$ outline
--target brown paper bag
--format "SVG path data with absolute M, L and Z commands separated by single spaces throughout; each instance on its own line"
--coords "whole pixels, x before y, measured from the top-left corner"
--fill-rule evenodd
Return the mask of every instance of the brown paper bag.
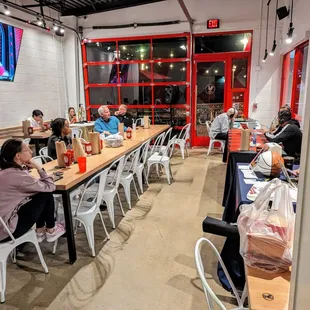
M 118 130 L 120 135 L 124 138 L 124 123 L 119 123 L 118 126 Z
M 150 127 L 149 121 L 149 117 L 148 116 L 144 116 L 144 129 L 149 129 Z
M 250 139 L 251 131 L 248 129 L 241 129 L 241 139 L 240 150 L 249 150 L 250 148 Z
M 86 157 L 86 155 L 80 140 L 80 138 L 73 138 L 72 141 L 72 146 L 74 154 L 74 159 L 76 163 L 79 157 Z
M 31 124 L 29 120 L 24 120 L 26 121 L 22 121 L 22 124 L 23 132 L 25 136 L 29 136 L 28 128 L 32 125 Z
M 64 158 L 64 154 L 67 150 L 66 151 L 66 146 L 64 142 L 65 141 L 56 141 L 55 144 L 56 149 L 57 163 L 58 167 L 62 167 L 60 168 L 66 167 L 65 165 Z
M 97 132 L 89 132 L 89 140 L 92 146 L 92 155 L 100 154 L 101 153 L 100 140 L 100 134 Z

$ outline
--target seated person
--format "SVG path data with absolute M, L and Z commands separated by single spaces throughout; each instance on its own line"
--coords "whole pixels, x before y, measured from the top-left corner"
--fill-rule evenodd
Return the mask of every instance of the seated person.
M 55 159 L 57 158 L 56 151 L 56 147 L 55 142 L 58 141 L 64 141 L 66 145 L 66 146 L 70 144 L 71 144 L 70 138 L 67 136 L 71 133 L 71 129 L 70 129 L 68 120 L 67 120 L 63 118 L 58 118 L 53 121 L 51 126 L 52 128 L 52 135 L 49 137 L 47 146 L 48 148 L 48 156 L 53 157 L 51 158 Z
M 40 123 L 44 115 L 43 115 L 42 111 L 38 110 L 34 110 L 32 113 L 32 117 L 29 117 L 28 119 L 30 122 L 31 127 L 33 127 L 33 130 L 36 131 L 41 130 L 41 126 Z
M 225 114 L 225 112 L 217 116 L 213 121 L 211 127 L 211 132 L 214 139 L 222 140 L 226 141 L 225 146 L 223 157 L 223 162 L 227 162 L 227 147 L 228 131 L 233 127 L 234 119 L 238 115 L 238 111 L 234 108 L 230 108 Z
M 68 111 L 69 123 L 71 124 L 73 124 L 78 121 L 77 120 L 75 109 L 73 107 L 69 107 Z
M 132 115 L 127 112 L 127 106 L 125 104 L 121 104 L 123 105 L 120 105 L 118 110 L 117 112 L 116 110 L 114 115 L 119 119 L 120 123 L 124 123 L 124 126 L 128 127 L 132 127 L 133 120 Z
M 292 113 L 289 105 L 285 104 L 280 109 L 278 113 L 278 116 L 273 119 L 270 127 L 270 131 L 275 131 L 279 126 L 279 116 L 280 112 L 284 111 L 288 111 Z M 296 125 L 300 128 L 300 124 L 299 121 L 293 118 L 290 121 L 291 124 L 295 124 Z
M 100 116 L 95 122 L 94 129 L 96 132 L 103 133 L 106 135 L 114 134 L 118 133 L 118 125 L 120 122 L 118 118 L 110 115 L 110 111 L 108 107 L 106 106 L 101 106 L 98 110 L 98 112 Z M 125 132 L 127 131 L 127 127 L 124 126 Z
M 298 159 L 300 155 L 301 151 L 302 137 L 302 133 L 299 127 L 295 123 L 291 121 L 292 119 L 291 112 L 287 110 L 282 110 L 284 111 L 279 112 L 279 126 L 277 130 L 271 133 L 267 132 L 265 133 L 266 139 L 270 142 L 278 143 L 278 144 L 282 143 L 284 147 L 284 151 L 286 152 L 288 156 L 292 156 Z
M 0 183 L 2 184 L 0 188 L 0 215 L 15 238 L 19 238 L 31 229 L 31 227 L 36 223 L 36 230 L 38 241 L 41 242 L 46 238 L 48 242 L 53 242 L 66 232 L 64 228 L 60 223 L 55 223 L 54 216 L 54 201 L 52 192 L 56 189 L 53 179 L 39 164 L 32 160 L 32 152 L 26 144 L 21 139 L 9 139 L 3 145 L 1 149 L 0 162 Z M 12 239 L 0 224 L 0 241 L 9 241 Z M 29 173 L 29 169 L 37 169 L 40 178 L 35 178 Z

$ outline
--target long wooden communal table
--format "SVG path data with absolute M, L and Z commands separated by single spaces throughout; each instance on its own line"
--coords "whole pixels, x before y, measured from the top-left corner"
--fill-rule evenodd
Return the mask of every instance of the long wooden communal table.
M 44 165 L 44 169 L 49 173 L 52 173 L 56 171 L 63 171 L 63 178 L 56 182 L 56 194 L 61 194 L 62 196 L 66 228 L 66 232 L 68 245 L 69 259 L 70 263 L 74 263 L 77 259 L 73 227 L 70 194 L 74 190 L 86 182 L 97 173 L 105 168 L 115 160 L 128 153 L 141 145 L 146 141 L 154 138 L 169 128 L 169 125 L 153 125 L 148 129 L 141 128 L 133 133 L 132 139 L 124 141 L 124 146 L 117 148 L 108 148 L 104 147 L 101 154 L 90 156 L 92 157 L 87 157 L 87 170 L 84 174 L 79 173 L 79 169 L 77 163 L 69 167 L 71 168 L 65 168 L 61 169 L 56 167 L 58 161 L 54 160 Z M 33 171 L 33 176 L 38 177 L 37 172 Z
M 290 285 L 291 270 L 283 273 L 270 273 L 266 272 L 246 266 L 246 274 L 250 307 L 250 309 L 255 310 L 263 310 L 267 309 L 282 310 L 287 310 L 288 308 Z

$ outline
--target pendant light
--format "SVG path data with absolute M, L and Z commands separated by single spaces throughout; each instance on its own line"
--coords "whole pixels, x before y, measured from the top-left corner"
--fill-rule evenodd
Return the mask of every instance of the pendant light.
M 276 41 L 277 33 L 277 29 L 278 17 L 276 13 L 276 15 L 274 25 L 274 30 L 273 43 L 271 51 L 269 54 L 270 56 L 274 56 L 274 53 L 277 47 L 277 39 Z M 279 2 L 279 0 L 277 0 L 276 7 L 276 11 L 277 13 Z
M 267 4 L 267 17 L 266 34 L 266 39 L 265 50 L 264 57 L 262 61 L 265 62 L 266 62 L 266 60 L 268 56 L 268 39 L 269 23 L 269 12 L 270 4 L 271 0 L 269 0 Z
M 291 4 L 290 13 L 291 18 L 290 19 L 289 29 L 288 30 L 286 42 L 288 44 L 292 43 L 292 38 L 294 29 L 292 19 L 293 21 L 293 10 L 294 0 L 292 0 Z

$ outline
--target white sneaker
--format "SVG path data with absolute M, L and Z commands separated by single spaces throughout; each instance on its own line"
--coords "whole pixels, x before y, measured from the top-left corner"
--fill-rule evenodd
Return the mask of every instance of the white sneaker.
M 47 242 L 53 242 L 55 241 L 66 232 L 65 229 L 62 224 L 58 223 L 56 223 L 54 229 L 52 233 L 46 232 L 46 236 Z
M 37 238 L 39 243 L 40 243 L 45 240 L 46 236 L 46 233 L 44 232 L 40 233 L 36 233 Z

